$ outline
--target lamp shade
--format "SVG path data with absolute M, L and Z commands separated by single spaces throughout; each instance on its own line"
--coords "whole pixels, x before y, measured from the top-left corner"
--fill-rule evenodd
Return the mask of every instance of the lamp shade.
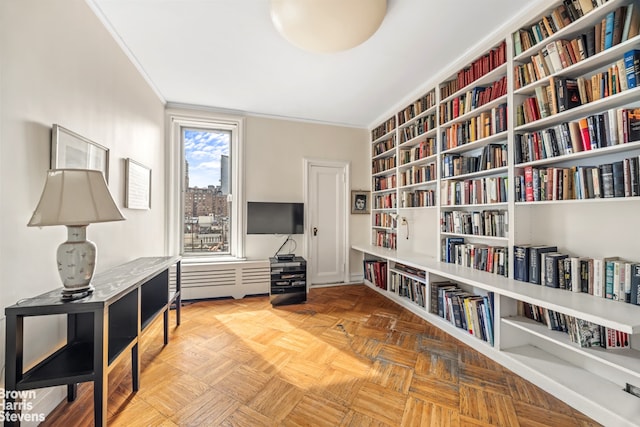
M 48 170 L 44 188 L 39 202 L 27 226 L 43 226 L 62 225 L 75 226 L 103 222 L 124 220 L 125 219 L 113 200 L 101 171 L 95 170 L 71 169 Z
M 352 48 L 364 42 L 374 34 L 381 24 L 386 13 L 387 0 L 271 0 L 271 18 L 277 30 L 291 43 L 305 50 L 313 52 L 336 52 Z

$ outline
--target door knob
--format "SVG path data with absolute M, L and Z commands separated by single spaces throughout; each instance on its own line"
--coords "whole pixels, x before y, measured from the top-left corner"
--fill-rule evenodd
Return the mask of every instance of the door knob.
M 317 236 L 318 229 L 316 228 L 318 227 L 313 227 L 313 235 L 316 236 Z

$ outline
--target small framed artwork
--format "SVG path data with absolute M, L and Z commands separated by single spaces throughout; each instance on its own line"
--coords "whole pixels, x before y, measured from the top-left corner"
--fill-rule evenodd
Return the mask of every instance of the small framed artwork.
M 105 179 L 108 183 L 109 173 L 109 149 L 78 134 L 54 123 L 52 130 L 51 155 L 50 165 L 51 169 L 85 169 L 98 170 L 102 171 Z
M 129 158 L 126 160 L 125 171 L 126 175 L 125 184 L 125 207 L 131 209 L 151 209 L 151 169 Z
M 351 190 L 351 214 L 368 214 L 370 211 L 370 192 L 361 190 Z

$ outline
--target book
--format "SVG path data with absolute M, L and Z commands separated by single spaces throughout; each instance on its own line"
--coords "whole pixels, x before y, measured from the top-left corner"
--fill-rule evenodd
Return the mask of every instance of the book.
M 630 304 L 640 305 L 640 263 L 632 263 L 630 266 Z
M 626 12 L 626 6 L 620 6 L 615 10 L 614 15 L 613 29 L 612 42 L 612 46 L 619 44 L 622 40 L 622 34 L 623 28 Z
M 612 163 L 613 179 L 613 185 L 614 197 L 624 197 L 624 166 L 623 161 L 617 161 Z
M 585 151 L 591 150 L 592 146 L 589 130 L 588 120 L 585 116 L 585 118 L 581 118 L 578 122 L 581 136 L 582 146 L 582 150 Z
M 550 252 L 543 254 L 544 258 L 545 266 L 544 264 L 545 272 L 544 276 L 545 280 L 544 285 L 548 287 L 560 288 L 560 263 L 566 258 L 568 258 L 568 255 L 555 252 Z M 563 272 L 565 267 L 562 267 Z
M 631 89 L 637 87 L 640 82 L 640 50 L 636 49 L 632 49 L 624 53 L 625 74 L 628 88 Z
M 604 29 L 605 35 L 603 43 L 604 50 L 611 48 L 613 45 L 613 38 L 614 24 L 615 12 L 609 12 L 605 17 Z
M 541 284 L 541 254 L 546 253 L 553 252 L 557 252 L 557 246 L 541 245 L 536 246 L 531 246 L 529 249 L 530 258 L 529 259 L 529 282 L 536 284 Z
M 630 142 L 640 141 L 640 108 L 635 108 L 626 110 L 626 118 L 627 126 L 626 124 L 627 141 Z
M 563 112 L 581 105 L 580 93 L 579 92 L 577 79 L 565 78 L 557 78 L 555 81 L 556 85 L 558 108 L 558 112 Z
M 529 245 L 514 245 L 513 249 L 514 255 L 514 279 L 525 282 L 529 282 Z

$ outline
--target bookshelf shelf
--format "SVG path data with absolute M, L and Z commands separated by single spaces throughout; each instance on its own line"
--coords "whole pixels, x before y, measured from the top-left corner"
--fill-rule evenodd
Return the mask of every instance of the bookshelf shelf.
M 441 235 L 449 237 L 461 237 L 489 241 L 508 242 L 508 237 L 491 236 L 483 235 L 470 234 L 460 233 L 445 232 L 441 232 Z
M 478 86 L 482 86 L 491 83 L 507 73 L 507 63 L 504 63 L 471 83 L 459 89 L 450 95 L 444 98 L 439 102 L 443 103 L 452 100 L 461 95 L 463 95 L 468 91 Z M 453 75 L 443 81 L 449 81 L 457 77 Z
M 605 111 L 612 108 L 616 108 L 628 104 L 637 103 L 640 98 L 640 87 L 626 90 L 620 93 L 596 100 L 579 106 L 566 111 L 515 127 L 514 132 L 520 132 L 533 131 L 542 129 L 564 121 L 572 121 L 586 116 L 592 113 Z
M 629 0 L 597 0 L 598 6 L 517 55 L 515 33 L 534 27 L 574 1 L 550 0 L 536 15 L 522 16 L 503 37 L 497 33 L 492 41 L 468 55 L 468 64 L 453 74 L 449 69 L 436 78 L 435 87 L 427 92 L 430 105 L 414 115 L 412 104 L 394 114 L 393 131 L 377 139 L 371 138 L 372 147 L 388 138 L 397 142 L 392 149 L 371 158 L 396 156 L 397 167 L 371 177 L 396 175 L 397 186 L 382 193 L 397 197 L 393 208 L 373 209 L 373 213 L 395 214 L 397 226 L 382 231 L 401 235 L 392 249 L 376 245 L 376 227 L 372 227 L 372 242 L 352 245 L 353 249 L 388 264 L 387 277 L 400 276 L 424 283 L 425 307 L 404 296 L 396 283 L 383 289 L 370 282 L 364 282 L 385 296 L 548 391 L 605 425 L 636 426 L 640 415 L 639 398 L 623 390 L 627 383 L 640 388 L 640 306 L 585 293 L 514 280 L 514 246 L 556 245 L 559 252 L 575 258 L 602 259 L 614 256 L 625 262 L 640 264 L 637 243 L 640 239 L 640 228 L 635 226 L 640 208 L 640 196 L 523 202 L 520 186 L 526 170 L 546 170 L 591 168 L 610 163 L 629 162 L 627 176 L 631 177 L 631 158 L 640 158 L 640 139 L 623 143 L 566 154 L 567 150 L 556 150 L 556 157 L 524 156 L 522 150 L 531 150 L 522 138 L 551 135 L 551 129 L 571 144 L 564 127 L 592 116 L 616 117 L 612 110 L 640 108 L 640 85 L 519 126 L 519 107 L 529 98 L 536 98 L 552 79 L 567 78 L 588 80 L 615 64 L 631 49 L 640 49 L 640 23 L 635 35 L 580 60 L 552 67 L 547 76 L 518 88 L 523 79 L 518 67 L 526 66 L 553 42 L 557 47 L 585 35 L 616 11 L 626 11 L 629 4 L 640 14 L 640 2 Z M 452 282 L 463 291 L 494 299 L 493 346 L 434 313 L 431 292 L 440 288 L 438 282 Z M 567 333 L 550 330 L 546 325 L 530 320 L 522 312 L 522 304 L 529 304 L 628 334 L 631 346 L 624 349 L 583 348 L 572 342 Z M 499 211 L 508 225 L 501 237 L 451 232 L 469 229 L 446 223 L 476 211 Z M 451 176 L 453 170 L 478 170 L 474 163 L 458 166 L 486 152 L 488 146 L 507 156 L 507 162 L 496 168 Z M 506 77 L 507 93 L 469 111 L 463 110 L 475 88 L 499 86 Z M 467 82 L 479 60 L 493 54 L 505 44 L 506 61 L 460 88 L 461 81 Z M 413 168 L 431 165 L 436 170 L 435 180 L 401 185 Z M 421 190 L 433 193 L 434 206 L 404 207 L 404 196 Z M 406 153 L 426 140 L 435 140 L 435 150 L 417 161 Z M 407 131 L 428 117 L 429 129 L 409 139 Z M 394 267 L 401 263 L 425 272 L 425 278 L 414 277 Z M 480 117 L 493 119 L 490 133 L 479 127 Z M 506 105 L 506 119 L 495 120 L 502 105 Z M 388 119 L 375 129 L 390 125 Z M 407 239 L 402 221 L 407 221 Z
M 569 38 L 580 34 L 588 27 L 592 27 L 601 20 L 608 13 L 613 11 L 618 7 L 628 2 L 624 0 L 610 0 L 605 3 L 600 5 L 583 16 L 579 18 L 570 24 L 559 30 L 549 37 L 545 38 L 542 42 L 536 44 L 530 48 L 518 55 L 514 56 L 513 61 L 520 62 L 536 53 L 545 45 L 550 42 L 565 38 Z M 553 8 L 546 10 L 546 13 L 543 13 L 539 16 L 546 16 Z M 560 5 L 557 1 L 554 6 Z
M 533 334 L 545 340 L 550 341 L 568 349 L 572 352 L 579 353 L 581 356 L 603 362 L 615 368 L 619 368 L 624 371 L 626 375 L 632 376 L 640 379 L 640 352 L 633 349 L 615 349 L 615 351 L 608 351 L 599 347 L 592 347 L 582 348 L 576 343 L 571 342 L 567 333 L 550 330 L 544 325 L 528 318 L 515 316 L 503 318 L 502 322 L 529 334 Z
M 548 83 L 549 77 L 559 77 L 557 76 L 576 78 L 588 72 L 605 66 L 612 63 L 621 58 L 626 51 L 632 49 L 637 48 L 640 43 L 640 36 L 637 36 L 632 39 L 625 41 L 606 50 L 594 55 L 574 64 L 568 66 L 557 72 L 552 73 L 548 76 L 530 83 L 513 91 L 515 95 L 533 95 L 535 92 L 535 88 Z
M 444 177 L 441 178 L 442 181 L 455 180 L 463 180 L 495 175 L 506 174 L 507 170 L 507 166 L 503 166 L 505 167 L 500 167 L 488 169 L 471 173 L 464 174 L 452 176 Z
M 508 132 L 504 131 L 490 136 L 473 141 L 468 142 L 464 144 L 444 150 L 442 150 L 441 154 L 449 154 L 458 153 L 475 150 L 483 147 L 489 144 L 501 141 L 506 140 L 508 136 Z
M 555 164 L 569 162 L 574 162 L 581 159 L 596 157 L 602 157 L 611 154 L 640 150 L 640 140 L 628 143 L 594 149 L 586 151 L 582 151 L 577 153 L 568 154 L 532 161 L 516 164 L 515 167 L 519 168 L 523 168 L 527 166 L 538 166 Z
M 440 126 L 445 128 L 457 123 L 465 122 L 466 121 L 473 117 L 479 116 L 481 113 L 490 111 L 491 109 L 496 107 L 507 102 L 507 94 L 499 97 L 480 106 L 475 108 L 470 111 L 463 114 L 445 123 L 440 125 Z

